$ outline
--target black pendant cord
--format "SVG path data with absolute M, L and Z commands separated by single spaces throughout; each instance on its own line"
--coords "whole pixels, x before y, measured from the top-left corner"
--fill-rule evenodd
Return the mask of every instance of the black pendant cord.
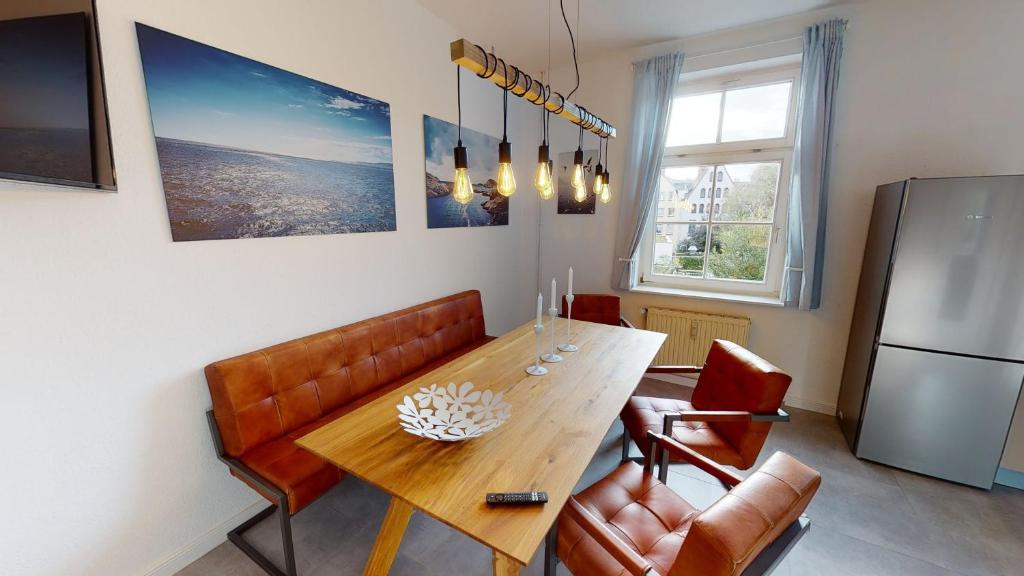
M 502 87 L 503 91 L 503 135 L 502 142 L 507 142 L 507 128 L 508 106 L 508 94 L 511 89 L 518 85 L 520 75 L 520 71 L 516 66 L 512 66 L 514 76 L 511 82 L 509 82 L 508 71 L 507 67 L 504 61 L 502 61 L 503 70 L 503 74 L 505 77 L 505 82 Z
M 456 65 L 457 77 L 457 105 L 458 127 L 458 142 L 457 146 L 462 147 L 461 132 L 461 67 Z
M 565 100 L 569 100 L 578 89 L 580 84 L 580 79 L 575 38 L 572 31 L 567 18 L 564 7 L 564 0 L 560 0 L 560 5 L 561 13 L 569 35 L 571 43 L 573 56 L 576 79 L 576 84 L 572 91 L 565 97 Z

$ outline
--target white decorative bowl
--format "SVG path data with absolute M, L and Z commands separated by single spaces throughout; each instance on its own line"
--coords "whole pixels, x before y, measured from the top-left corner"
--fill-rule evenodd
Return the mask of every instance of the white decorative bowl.
M 511 415 L 511 406 L 502 400 L 502 392 L 494 393 L 490 390 L 475 391 L 472 383 L 466 382 L 459 386 L 451 382 L 446 387 L 433 384 L 429 388 L 423 388 L 411 397 L 405 395 L 403 404 L 397 405 L 401 427 L 408 433 L 425 438 L 442 441 L 462 441 L 480 436 L 502 425 Z

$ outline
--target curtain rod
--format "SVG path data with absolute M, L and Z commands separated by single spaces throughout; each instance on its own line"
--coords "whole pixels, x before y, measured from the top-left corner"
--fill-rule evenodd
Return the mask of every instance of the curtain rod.
M 755 44 L 736 47 L 693 54 L 694 55 L 687 54 L 685 59 L 689 60 L 721 55 L 725 54 L 753 49 L 800 40 L 801 42 L 804 36 L 795 36 L 780 39 L 772 40 Z M 674 48 L 677 48 L 684 40 L 679 40 L 672 43 Z M 647 59 L 649 56 L 642 56 L 633 61 L 638 62 Z M 667 52 L 665 49 L 654 53 L 660 53 Z

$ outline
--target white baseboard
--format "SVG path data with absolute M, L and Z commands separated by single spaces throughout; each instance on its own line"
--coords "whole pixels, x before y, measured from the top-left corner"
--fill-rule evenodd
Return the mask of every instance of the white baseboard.
M 1018 489 L 1019 490 L 1024 490 L 1024 471 L 1018 471 L 1005 468 L 999 468 L 995 478 L 995 483 Z
M 269 505 L 265 500 L 260 499 L 237 513 L 212 527 L 206 532 L 179 550 L 171 553 L 157 562 L 152 568 L 145 572 L 143 576 L 172 576 L 219 545 L 227 540 L 226 536 L 227 532 L 257 514 Z
M 836 411 L 836 405 L 812 400 L 805 399 L 800 397 L 788 395 L 784 402 L 785 405 L 822 414 L 835 415 Z
M 836 410 L 836 405 L 805 399 L 791 395 L 787 395 L 784 405 L 824 414 L 834 415 Z M 649 374 L 644 377 L 692 388 L 696 386 L 696 379 L 669 374 Z

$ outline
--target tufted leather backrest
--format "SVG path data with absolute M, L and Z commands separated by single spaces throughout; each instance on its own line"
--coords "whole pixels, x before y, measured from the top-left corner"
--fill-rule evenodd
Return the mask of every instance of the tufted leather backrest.
M 780 408 L 791 381 L 791 377 L 773 365 L 737 344 L 724 340 L 714 340 L 690 402 L 696 410 L 708 411 L 721 410 L 747 411 L 757 413 L 772 413 Z M 746 469 L 753 465 L 770 431 L 771 422 L 730 423 L 726 422 L 709 422 L 708 425 L 727 440 L 739 454 L 744 464 L 741 468 Z
M 290 432 L 411 373 L 432 361 L 484 338 L 485 328 L 480 293 L 474 290 L 464 292 L 331 330 L 322 332 L 210 364 L 205 370 L 216 420 L 227 454 L 238 457 L 251 449 Z
M 785 453 L 776 452 L 758 470 L 697 516 L 692 523 L 668 576 L 737 576 L 804 511 L 820 485 L 820 474 Z
M 620 299 L 617 295 L 595 294 L 575 294 L 572 310 L 572 319 L 616 326 L 620 326 Z M 561 316 L 565 318 L 568 310 L 568 304 L 563 294 Z

